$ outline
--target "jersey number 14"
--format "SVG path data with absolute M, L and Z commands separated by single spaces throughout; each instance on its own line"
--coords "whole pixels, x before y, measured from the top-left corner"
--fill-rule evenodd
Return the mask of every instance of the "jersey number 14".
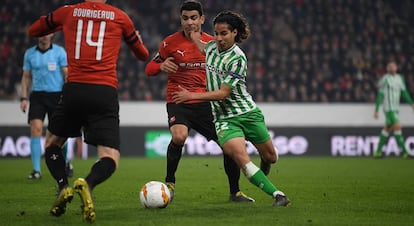
M 103 43 L 105 31 L 106 23 L 105 21 L 101 21 L 100 24 L 99 30 L 98 37 L 97 41 L 92 41 L 92 37 L 94 22 L 90 19 L 87 24 L 86 39 L 86 43 L 90 46 L 92 46 L 96 47 L 96 60 L 100 60 L 102 59 L 102 55 Z M 82 40 L 83 24 L 83 20 L 79 19 L 78 22 L 77 27 L 76 38 L 75 55 L 75 59 L 80 59 L 81 44 Z

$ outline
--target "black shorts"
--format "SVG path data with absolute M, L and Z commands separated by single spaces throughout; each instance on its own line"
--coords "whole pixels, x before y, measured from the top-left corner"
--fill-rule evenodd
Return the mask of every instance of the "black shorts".
M 74 83 L 66 83 L 63 88 L 62 97 L 48 125 L 48 130 L 55 135 L 62 137 L 77 137 L 81 135 L 81 129 L 83 130 L 85 142 L 94 146 L 101 145 L 111 147 L 119 150 L 120 144 L 119 111 L 119 107 L 118 94 L 116 89 L 110 86 L 90 84 Z
M 211 106 L 209 102 L 203 102 L 201 103 L 187 104 L 183 104 L 167 103 L 168 123 L 170 127 L 177 124 L 182 124 L 187 126 L 189 130 L 194 129 L 202 135 L 208 140 L 212 140 L 217 141 L 217 137 L 212 114 Z
M 28 122 L 29 124 L 31 120 L 36 119 L 41 119 L 43 122 L 47 113 L 48 119 L 50 119 L 57 105 L 61 95 L 61 92 L 51 92 L 33 91 L 30 96 L 30 101 L 28 117 Z

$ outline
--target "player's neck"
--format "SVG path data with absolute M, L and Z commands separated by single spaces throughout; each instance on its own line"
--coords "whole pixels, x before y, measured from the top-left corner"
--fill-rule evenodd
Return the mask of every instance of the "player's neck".
M 52 44 L 50 43 L 44 43 L 46 44 L 42 43 L 39 43 L 38 46 L 39 49 L 44 51 L 50 48 Z

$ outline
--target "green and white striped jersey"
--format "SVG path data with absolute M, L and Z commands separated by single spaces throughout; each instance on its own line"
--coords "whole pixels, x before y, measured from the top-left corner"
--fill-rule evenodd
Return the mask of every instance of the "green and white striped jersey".
M 406 87 L 403 79 L 401 75 L 399 74 L 385 74 L 381 79 L 379 83 L 380 90 L 379 91 L 383 93 L 384 97 L 383 102 L 383 110 L 387 112 L 390 111 L 398 111 L 400 100 L 401 92 L 406 89 Z
M 241 49 L 235 44 L 232 47 L 225 51 L 220 53 L 215 41 L 210 41 L 206 45 L 204 50 L 206 54 L 206 76 L 207 90 L 210 91 L 219 90 L 221 85 L 223 83 L 232 88 L 232 91 L 226 99 L 221 101 L 213 101 L 211 102 L 213 114 L 216 119 L 223 119 L 233 117 L 251 111 L 257 107 L 251 95 L 247 91 L 246 83 L 247 69 L 247 58 Z

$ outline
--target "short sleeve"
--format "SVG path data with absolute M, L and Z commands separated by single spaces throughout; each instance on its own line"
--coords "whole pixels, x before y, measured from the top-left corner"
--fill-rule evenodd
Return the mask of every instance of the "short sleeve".
M 32 70 L 32 66 L 29 59 L 30 58 L 29 55 L 30 49 L 28 50 L 26 50 L 24 55 L 23 66 L 23 70 L 27 71 L 31 71 Z

